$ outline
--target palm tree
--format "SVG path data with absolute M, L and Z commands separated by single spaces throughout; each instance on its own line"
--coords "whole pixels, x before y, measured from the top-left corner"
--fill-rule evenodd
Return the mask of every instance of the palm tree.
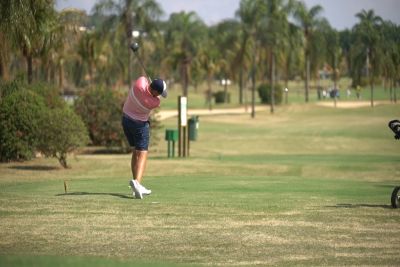
M 225 79 L 233 80 L 235 71 L 238 68 L 235 65 L 235 60 L 237 57 L 238 52 L 240 52 L 240 48 L 238 45 L 239 35 L 241 26 L 239 22 L 235 20 L 225 20 L 208 30 L 213 34 L 210 38 L 215 40 L 219 54 L 219 58 L 218 63 L 220 72 L 219 75 L 219 79 Z M 228 86 L 227 81 L 224 85 L 224 90 L 225 102 L 227 102 L 228 94 L 227 90 Z
M 116 3 L 112 0 L 102 0 L 94 6 L 94 13 L 99 16 L 109 17 L 104 25 L 114 30 L 108 33 L 113 36 L 113 40 L 117 40 L 119 32 L 123 32 L 125 36 L 126 51 L 125 58 L 127 58 L 127 63 L 128 84 L 130 84 L 132 74 L 131 67 L 131 60 L 132 56 L 128 48 L 133 41 L 132 31 L 137 30 L 143 32 L 151 31 L 155 26 L 155 22 L 162 13 L 162 11 L 158 3 L 154 0 L 120 0 Z M 143 48 L 140 52 L 143 53 Z
M 400 59 L 400 45 L 399 47 L 400 39 L 399 35 L 400 33 L 400 27 L 396 25 L 391 22 L 383 22 L 380 30 L 382 33 L 384 41 L 385 40 L 382 44 L 383 52 L 383 59 L 384 63 L 382 67 L 383 72 L 385 79 L 389 80 L 390 94 L 390 102 L 396 102 L 397 100 L 395 85 L 399 77 Z
M 256 79 L 257 65 L 259 49 L 259 37 L 261 26 L 261 19 L 265 11 L 265 2 L 261 0 L 241 0 L 239 9 L 236 14 L 240 17 L 241 22 L 244 26 L 246 28 L 246 32 L 245 36 L 249 38 L 249 45 L 251 45 L 252 51 L 251 62 L 252 68 L 250 76 L 251 76 L 252 87 L 251 100 L 251 117 L 254 118 L 255 116 L 255 97 Z
M 320 15 L 324 9 L 319 5 L 314 6 L 308 9 L 304 2 L 298 2 L 294 16 L 300 25 L 304 32 L 305 44 L 304 48 L 306 77 L 305 82 L 305 102 L 309 102 L 309 92 L 310 70 L 310 58 L 312 43 L 312 38 L 314 33 L 320 22 Z
M 382 54 L 381 56 L 380 39 L 380 34 L 378 30 L 378 26 L 382 23 L 382 17 L 376 16 L 373 10 L 367 11 L 363 9 L 363 10 L 355 15 L 360 20 L 359 23 L 354 26 L 354 30 L 356 37 L 355 41 L 357 46 L 360 47 L 365 56 L 366 67 L 366 74 L 371 90 L 371 107 L 375 106 L 374 105 L 374 78 L 379 74 L 381 62 Z
M 65 69 L 69 62 L 77 57 L 76 48 L 80 34 L 79 28 L 85 24 L 86 16 L 84 11 L 76 9 L 65 9 L 57 14 L 55 21 L 49 30 L 44 36 L 44 41 L 40 53 L 42 64 L 42 78 L 48 82 L 55 82 L 56 72 L 58 75 L 58 86 L 62 91 L 64 88 L 65 76 L 67 72 Z
M 209 110 L 212 110 L 212 104 L 213 90 L 212 86 L 214 77 L 219 70 L 218 62 L 221 55 L 215 40 L 212 38 L 208 38 L 203 40 L 202 44 L 199 49 L 197 58 L 194 60 L 198 60 L 202 68 L 204 68 L 206 73 L 207 86 L 206 97 L 206 104 L 208 104 Z
M 266 2 L 266 13 L 264 17 L 263 30 L 265 34 L 260 37 L 263 39 L 263 44 L 267 47 L 270 61 L 270 70 L 269 76 L 271 88 L 271 94 L 270 98 L 271 100 L 270 111 L 273 115 L 274 111 L 275 101 L 275 91 L 276 73 L 277 65 L 276 63 L 280 53 L 278 52 L 283 51 L 288 35 L 289 25 L 287 17 L 292 8 L 292 2 L 283 0 L 273 0 Z
M 6 38 L 9 38 L 14 45 L 20 49 L 27 63 L 27 73 L 28 83 L 31 83 L 33 78 L 33 58 L 37 56 L 43 44 L 44 38 L 55 19 L 54 0 L 38 0 L 33 2 L 29 0 L 20 0 L 18 1 L 0 1 L 1 23 L 1 27 L 4 31 Z
M 352 34 L 350 30 L 349 29 L 345 29 L 345 30 L 339 32 L 339 38 L 340 48 L 342 52 L 345 62 L 347 66 L 347 73 L 345 74 L 350 74 L 349 71 L 352 67 L 351 56 L 352 38 Z
M 250 48 L 251 42 L 251 31 L 248 24 L 252 24 L 252 7 L 247 3 L 242 1 L 238 10 L 237 10 L 235 15 L 239 18 L 240 22 L 240 29 L 238 32 L 238 51 L 234 60 L 236 68 L 238 69 L 239 74 L 239 103 L 241 104 L 245 103 L 247 111 L 247 96 L 246 91 L 244 91 L 246 81 L 248 80 L 248 75 L 244 75 L 251 69 L 252 60 Z
M 192 62 L 198 51 L 200 43 L 206 32 L 206 27 L 202 20 L 197 15 L 195 12 L 181 12 L 179 13 L 172 13 L 167 24 L 167 29 L 165 35 L 166 50 L 169 56 L 173 58 L 171 61 L 175 63 L 176 68 L 180 69 L 180 79 L 182 83 L 183 93 L 184 96 L 188 96 L 188 88 L 190 80 L 190 70 Z
M 339 57 L 341 53 L 339 40 L 339 36 L 338 32 L 330 27 L 330 25 L 327 25 L 326 32 L 324 33 L 325 37 L 326 49 L 326 62 L 331 66 L 333 73 L 332 72 L 332 77 L 334 84 L 334 89 L 338 89 L 337 83 L 339 76 Z M 337 95 L 334 95 L 334 98 L 335 108 L 336 106 Z
M 285 87 L 288 88 L 288 82 L 291 77 L 297 72 L 300 66 L 301 58 L 301 51 L 302 47 L 299 41 L 302 37 L 302 33 L 300 29 L 295 25 L 293 23 L 289 23 L 288 30 L 288 34 L 284 43 L 284 46 L 282 47 L 284 50 L 282 54 L 283 55 L 283 59 L 285 78 Z

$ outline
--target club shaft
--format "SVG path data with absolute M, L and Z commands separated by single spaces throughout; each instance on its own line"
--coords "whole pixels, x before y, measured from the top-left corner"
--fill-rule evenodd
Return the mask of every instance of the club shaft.
M 138 60 L 142 68 L 150 83 L 152 82 L 152 80 L 148 74 L 147 73 L 143 63 L 141 59 L 137 53 L 138 52 L 134 52 L 134 53 Z

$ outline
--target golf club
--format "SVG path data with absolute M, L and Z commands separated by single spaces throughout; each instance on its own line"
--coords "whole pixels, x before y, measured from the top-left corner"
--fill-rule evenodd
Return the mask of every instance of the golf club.
M 138 60 L 150 83 L 152 82 L 152 80 L 148 74 L 147 73 L 142 61 L 137 52 L 138 52 L 139 48 L 139 44 L 135 42 L 130 45 L 130 47 L 134 53 Z

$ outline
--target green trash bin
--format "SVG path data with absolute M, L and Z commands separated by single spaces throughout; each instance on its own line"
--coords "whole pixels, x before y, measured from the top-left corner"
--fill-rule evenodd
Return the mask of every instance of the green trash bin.
M 174 157 L 175 155 L 175 142 L 178 141 L 178 130 L 168 129 L 166 129 L 165 138 L 166 141 L 168 141 L 168 157 Z M 172 146 L 172 150 L 171 148 Z
M 189 130 L 188 128 L 189 134 L 189 140 L 191 141 L 195 141 L 197 140 L 199 125 L 199 116 L 193 116 L 188 120 L 188 124 Z

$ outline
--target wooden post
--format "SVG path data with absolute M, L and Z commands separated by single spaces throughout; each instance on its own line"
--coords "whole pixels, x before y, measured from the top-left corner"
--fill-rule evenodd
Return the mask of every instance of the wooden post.
M 178 130 L 179 134 L 178 145 L 178 153 L 179 157 L 184 157 L 188 156 L 187 149 L 188 151 L 188 143 L 187 145 L 188 140 L 187 119 L 187 97 L 182 96 L 178 96 Z

